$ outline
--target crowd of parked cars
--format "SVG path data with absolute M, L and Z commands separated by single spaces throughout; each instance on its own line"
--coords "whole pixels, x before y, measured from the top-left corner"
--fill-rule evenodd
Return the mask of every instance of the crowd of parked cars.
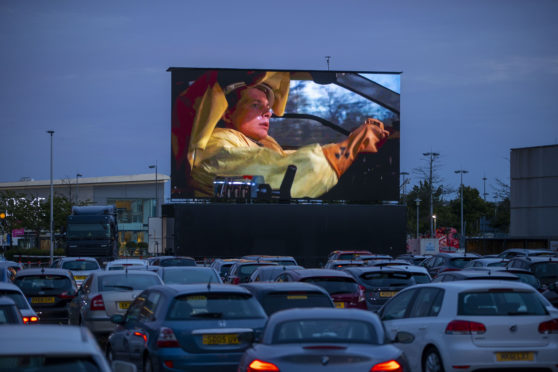
M 429 256 L 402 255 L 398 257 L 375 255 L 368 251 L 334 251 L 323 268 L 303 268 L 293 257 L 253 255 L 236 258 L 222 258 L 200 264 L 190 257 L 160 256 L 147 259 L 121 259 L 109 262 L 103 269 L 93 257 L 64 257 L 53 262 L 52 267 L 24 268 L 18 262 L 0 261 L 0 343 L 11 346 L 0 348 L 0 370 L 116 371 L 287 371 L 338 370 L 435 372 L 522 368 L 526 370 L 558 371 L 558 256 L 552 251 L 514 249 L 490 257 L 467 253 L 441 253 Z

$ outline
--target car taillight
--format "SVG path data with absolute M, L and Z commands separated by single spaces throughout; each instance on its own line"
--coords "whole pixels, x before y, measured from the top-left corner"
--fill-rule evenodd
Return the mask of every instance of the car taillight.
M 361 285 L 359 285 L 359 293 L 358 302 L 362 302 L 365 301 L 365 297 L 366 289 Z
M 398 362 L 394 360 L 390 360 L 390 361 L 379 363 L 374 366 L 370 369 L 370 372 L 381 372 L 385 371 L 394 372 L 403 372 L 403 367 Z
M 38 322 L 38 317 L 34 316 L 28 317 L 26 316 L 22 318 L 25 325 L 26 324 L 33 324 Z
M 92 311 L 96 311 L 105 310 L 104 300 L 103 299 L 102 294 L 100 294 L 92 298 L 90 306 L 90 310 Z
M 162 348 L 173 348 L 180 347 L 179 343 L 178 342 L 172 329 L 166 327 L 162 327 L 160 330 L 159 335 L 157 341 L 157 347 Z
M 469 321 L 463 320 L 454 320 L 448 324 L 445 331 L 446 334 L 456 335 L 477 334 L 482 334 L 486 332 L 486 328 L 484 324 L 476 322 Z
M 538 331 L 541 333 L 554 333 L 552 334 L 558 333 L 558 319 L 553 319 L 539 324 Z
M 259 360 L 255 359 L 257 360 L 252 361 L 248 367 L 246 372 L 254 372 L 269 371 L 269 372 L 273 371 L 277 372 L 280 370 L 279 369 L 275 364 Z

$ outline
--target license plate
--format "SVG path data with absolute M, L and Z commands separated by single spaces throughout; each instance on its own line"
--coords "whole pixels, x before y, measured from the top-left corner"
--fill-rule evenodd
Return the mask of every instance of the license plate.
M 392 291 L 384 291 L 380 292 L 380 297 L 391 297 L 396 296 L 394 295 L 398 292 Z
M 534 359 L 534 352 L 500 352 L 496 353 L 496 359 L 498 362 L 517 361 L 533 361 Z
M 129 308 L 131 303 L 130 301 L 120 301 L 122 302 L 118 302 L 118 305 L 119 309 L 120 309 L 124 310 Z
M 31 303 L 36 304 L 48 304 L 56 302 L 54 297 L 32 297 L 31 299 Z
M 334 302 L 335 307 L 338 308 L 344 308 L 345 306 L 344 302 Z
M 239 344 L 238 334 L 210 334 L 208 335 L 202 335 L 202 343 L 205 345 L 220 345 L 235 344 Z
M 79 280 L 84 280 L 88 277 L 86 276 L 74 276 L 74 278 L 76 281 Z

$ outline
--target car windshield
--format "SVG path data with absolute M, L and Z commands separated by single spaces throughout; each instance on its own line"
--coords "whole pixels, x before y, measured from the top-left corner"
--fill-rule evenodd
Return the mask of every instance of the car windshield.
M 98 364 L 94 361 L 92 357 L 83 356 L 45 355 L 26 355 L 6 356 L 4 355 L 0 357 L 0 371 L 9 371 L 32 372 L 38 371 L 45 372 L 96 372 L 101 370 Z
M 174 258 L 170 259 L 166 259 L 161 261 L 159 266 L 163 267 L 178 266 L 196 266 L 196 264 L 194 260 L 182 258 Z
M 18 308 L 21 309 L 28 309 L 29 307 L 27 302 L 21 293 L 17 291 L 4 290 L 0 290 L 0 297 L 2 296 L 6 296 L 13 300 Z
M 358 285 L 352 278 L 334 277 L 311 277 L 302 279 L 303 282 L 311 283 L 319 286 L 323 288 L 331 295 L 337 294 L 354 293 L 358 292 Z
M 20 287 L 25 294 L 37 294 L 41 291 L 41 294 L 49 294 L 60 293 L 66 291 L 71 290 L 72 286 L 71 280 L 67 276 L 53 275 L 28 275 L 16 278 L 14 283 Z
M 122 275 L 108 275 L 99 277 L 98 282 L 99 291 L 119 291 L 142 290 L 146 289 L 151 286 L 161 284 L 157 276 L 151 275 L 129 275 L 122 273 Z
M 298 320 L 286 321 L 277 325 L 273 334 L 273 344 L 308 343 L 347 343 L 382 344 L 383 337 L 380 336 L 374 326 L 370 323 L 358 320 L 346 319 L 320 319 L 316 320 L 308 319 L 303 320 Z
M 536 315 L 546 315 L 547 311 L 535 292 L 527 291 L 521 291 L 509 289 L 495 289 L 490 291 L 476 292 L 465 292 L 459 294 L 458 303 L 458 315 L 498 316 L 513 316 Z
M 72 240 L 78 240 L 82 239 L 87 240 L 103 240 L 107 239 L 111 237 L 111 231 L 109 223 L 100 223 L 82 224 L 68 223 L 67 239 Z
M 451 261 L 451 265 L 458 268 L 464 268 L 467 263 L 472 260 L 478 257 L 462 257 L 460 258 L 454 258 L 449 261 Z
M 255 318 L 265 318 L 266 316 L 263 310 L 257 301 L 250 294 L 234 293 L 223 293 L 214 292 L 210 293 L 203 293 L 183 295 L 176 297 L 173 301 L 167 315 L 167 320 L 192 320 L 215 319 L 232 319 Z
M 62 268 L 65 269 L 73 271 L 84 271 L 95 270 L 99 269 L 99 265 L 96 261 L 76 260 L 74 261 L 69 261 L 65 262 L 62 264 Z
M 214 270 L 210 269 L 208 270 L 166 270 L 163 275 L 163 281 L 167 284 L 181 284 L 204 283 L 220 283 L 221 281 L 218 277 Z
M 430 283 L 431 281 L 430 277 L 428 275 L 421 273 L 413 273 L 412 276 L 416 284 Z
M 279 292 L 275 293 L 270 293 L 265 295 L 261 301 L 262 306 L 268 315 L 284 309 L 296 308 L 319 307 L 326 307 L 330 308 L 333 307 L 331 300 L 328 296 L 322 293 L 308 292 Z
M 409 286 L 416 283 L 412 278 L 412 276 L 410 273 L 402 272 L 396 272 L 379 271 L 375 272 L 370 272 L 362 274 L 360 277 L 365 284 L 370 287 L 402 287 Z

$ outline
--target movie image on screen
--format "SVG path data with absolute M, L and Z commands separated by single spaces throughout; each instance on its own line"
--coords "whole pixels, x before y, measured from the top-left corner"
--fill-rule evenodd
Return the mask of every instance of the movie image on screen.
M 212 198 L 215 191 L 214 180 L 230 177 L 262 180 L 274 190 L 279 189 L 289 165 L 294 165 L 296 170 L 290 196 L 299 199 L 305 198 L 362 203 L 376 203 L 399 200 L 400 73 L 336 71 L 252 70 L 227 69 L 171 68 L 171 108 L 172 112 L 171 135 L 171 195 L 173 199 Z

